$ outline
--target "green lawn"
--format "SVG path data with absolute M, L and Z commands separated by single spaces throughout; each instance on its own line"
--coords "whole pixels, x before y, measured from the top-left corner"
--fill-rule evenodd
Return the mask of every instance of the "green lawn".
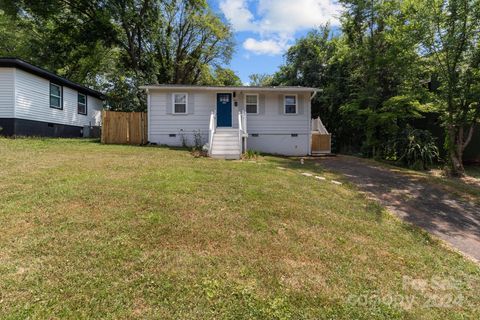
M 384 319 L 388 318 L 461 319 L 480 317 L 480 268 L 417 229 L 404 224 L 364 197 L 348 184 L 338 185 L 304 176 L 300 172 L 318 172 L 330 179 L 339 178 L 310 163 L 301 166 L 298 160 L 268 157 L 253 161 L 225 161 L 192 157 L 188 151 L 155 147 L 109 146 L 86 140 L 0 139 L 0 319 L 61 318 L 255 319 Z M 404 279 L 417 279 L 416 286 Z

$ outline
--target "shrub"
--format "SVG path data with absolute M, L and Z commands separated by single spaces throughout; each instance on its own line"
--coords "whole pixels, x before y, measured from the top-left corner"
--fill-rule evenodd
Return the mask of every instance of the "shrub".
M 439 150 L 435 143 L 435 139 L 429 131 L 412 128 L 410 125 L 405 130 L 401 132 L 397 139 L 389 143 L 386 149 L 387 150 L 386 159 L 389 160 L 395 160 L 410 168 L 418 170 L 427 170 L 433 163 L 439 159 Z
M 257 159 L 260 155 L 258 151 L 251 150 L 247 150 L 247 151 L 243 153 L 242 158 L 243 159 L 247 160 L 252 159 Z

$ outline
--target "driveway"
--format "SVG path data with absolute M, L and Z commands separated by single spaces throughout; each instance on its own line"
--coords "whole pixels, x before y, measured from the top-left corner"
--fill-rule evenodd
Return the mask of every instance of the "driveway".
M 480 263 L 480 206 L 460 199 L 454 195 L 446 192 L 440 188 L 431 185 L 409 176 L 396 173 L 387 168 L 353 157 L 339 156 L 332 158 L 327 158 L 319 160 L 322 165 L 329 170 L 343 174 L 347 179 L 358 186 L 360 190 L 379 200 L 383 205 L 403 219 L 426 230 L 444 240 L 452 246 Z

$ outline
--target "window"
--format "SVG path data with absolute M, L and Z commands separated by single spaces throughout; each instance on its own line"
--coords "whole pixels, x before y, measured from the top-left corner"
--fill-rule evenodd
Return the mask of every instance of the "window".
M 247 113 L 252 114 L 257 114 L 258 112 L 258 95 L 254 94 L 255 95 L 248 95 L 248 93 L 245 97 L 246 111 Z
M 187 112 L 187 94 L 185 93 L 174 93 L 173 96 L 173 113 L 176 114 L 186 114 Z
M 58 85 L 51 83 L 50 84 L 50 107 L 53 108 L 59 109 L 63 109 L 62 100 L 62 87 Z
M 297 96 L 295 95 L 285 95 L 284 100 L 285 114 L 296 114 L 297 112 Z
M 78 114 L 86 115 L 87 113 L 87 96 L 83 94 L 78 93 L 77 104 L 77 110 Z

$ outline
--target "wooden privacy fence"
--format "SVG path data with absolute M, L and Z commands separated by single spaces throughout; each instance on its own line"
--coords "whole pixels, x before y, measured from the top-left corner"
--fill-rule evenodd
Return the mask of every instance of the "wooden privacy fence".
M 318 154 L 330 154 L 331 152 L 331 135 L 329 134 L 312 133 L 312 153 L 313 155 Z
M 102 129 L 101 142 L 107 144 L 123 144 L 142 145 L 147 143 L 147 113 L 143 112 L 125 112 L 103 111 L 102 118 Z
M 321 120 L 319 116 L 315 119 L 312 119 L 311 126 L 312 130 L 311 135 L 311 143 L 312 155 L 331 154 L 331 136 L 328 132 Z

